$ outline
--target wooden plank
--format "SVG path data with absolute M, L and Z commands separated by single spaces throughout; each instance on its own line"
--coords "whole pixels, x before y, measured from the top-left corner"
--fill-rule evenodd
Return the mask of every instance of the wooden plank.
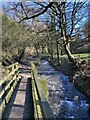
M 8 68 L 8 69 L 13 67 L 14 66 L 18 65 L 18 62 L 15 63 L 10 65 L 4 68 Z
M 11 72 L 6 76 L 0 80 L 0 86 L 6 81 L 7 81 L 10 76 L 11 78 L 11 74 L 12 75 L 19 69 L 15 69 L 15 70 Z
M 36 105 L 35 95 L 34 88 L 34 80 L 32 78 L 32 96 L 33 94 L 32 98 L 33 97 L 34 109 L 34 118 L 38 118 Z
M 5 102 L 5 98 L 2 102 L 2 104 L 0 104 L 0 109 L 2 113 L 3 113 L 6 106 Z
M 0 81 L 0 87 L 1 87 L 3 83 L 8 81 L 8 84 L 4 87 L 0 93 L 0 99 L 4 93 L 9 89 L 9 87 L 10 89 L 8 93 L 7 92 L 5 98 L 1 101 L 0 106 L 0 110 L 1 112 L 1 109 L 3 114 L 5 107 L 6 109 L 6 105 L 9 101 L 11 97 L 11 95 L 12 95 L 15 88 L 19 80 L 17 77 L 18 77 L 18 63 L 14 63 L 16 64 L 13 64 L 8 67 L 6 67 L 5 77 Z M 11 84 L 13 83 L 13 85 L 11 87 L 11 89 L 10 87 L 10 84 Z M 11 69 L 11 72 L 8 70 Z M 11 77 L 12 75 L 12 79 Z
M 43 91 L 45 95 L 46 99 L 47 97 L 47 100 L 49 95 L 47 82 L 46 78 L 42 77 L 38 79 L 43 89 Z
M 40 104 L 40 100 L 39 100 L 37 91 L 35 86 L 35 82 L 34 84 L 34 92 L 36 105 L 37 110 L 37 114 L 38 116 L 36 117 L 41 118 L 42 118 L 42 114 Z
M 5 98 L 6 99 L 6 103 L 8 103 L 13 92 L 17 84 L 17 82 L 16 80 L 8 93 Z
M 8 103 L 11 97 L 11 95 L 12 95 L 15 88 L 17 84 L 17 82 L 16 80 L 13 84 L 13 85 L 8 93 L 2 102 L 0 106 L 2 109 L 2 113 L 3 113 L 6 107 L 6 103 Z
M 47 120 L 51 118 L 51 119 L 55 119 L 55 118 L 51 109 L 47 100 L 45 96 L 45 92 L 44 92 L 41 84 L 37 77 L 37 68 L 35 68 L 35 66 L 32 61 L 31 65 L 32 69 L 32 73 L 33 77 L 32 77 L 34 80 L 35 87 L 37 92 L 38 98 L 40 100 L 40 104 L 42 115 L 42 117 L 46 119 Z M 34 91 L 35 93 L 35 90 Z M 34 99 L 35 99 L 35 98 L 34 97 Z
M 48 102 L 47 101 L 46 96 L 45 98 L 45 94 L 43 90 L 41 85 L 38 80 L 35 80 L 37 87 L 38 94 L 40 99 L 41 107 L 43 115 L 43 117 L 47 118 L 45 119 L 54 118 L 53 112 L 52 111 L 50 107 Z
M 0 90 L 0 99 L 6 90 L 7 91 L 10 87 L 10 85 L 17 77 L 17 73 L 12 79 L 6 86 L 4 89 L 3 88 L 1 92 Z

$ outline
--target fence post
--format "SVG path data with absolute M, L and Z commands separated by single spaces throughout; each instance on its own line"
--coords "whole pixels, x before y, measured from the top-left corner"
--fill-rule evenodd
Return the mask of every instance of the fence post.
M 6 77 L 9 73 L 9 69 L 7 67 L 5 71 L 5 75 Z M 6 80 L 4 86 L 2 86 L 2 88 L 7 85 L 7 81 Z
M 42 77 L 43 78 L 39 78 L 39 81 L 42 87 L 45 94 L 45 96 L 48 100 L 49 93 L 48 90 L 48 86 L 46 78 Z
M 5 71 L 5 76 L 7 76 L 9 72 L 9 69 L 7 67 Z
M 14 69 L 15 65 L 13 66 L 12 66 L 11 70 L 14 71 Z
M 18 64 L 17 62 L 16 66 L 17 72 L 17 76 L 16 77 L 18 82 L 19 80 L 19 76 L 18 73 L 19 75 L 19 71 L 18 68 L 19 70 Z

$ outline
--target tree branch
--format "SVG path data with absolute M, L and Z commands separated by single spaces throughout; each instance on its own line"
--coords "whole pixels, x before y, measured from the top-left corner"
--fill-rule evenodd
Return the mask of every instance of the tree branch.
M 30 17 L 27 16 L 20 20 L 19 23 L 22 21 L 31 19 L 32 18 L 38 17 L 40 15 L 45 13 L 48 9 L 48 8 L 52 8 L 51 7 L 54 2 L 50 2 L 42 11 L 35 13 L 35 14 L 30 16 Z

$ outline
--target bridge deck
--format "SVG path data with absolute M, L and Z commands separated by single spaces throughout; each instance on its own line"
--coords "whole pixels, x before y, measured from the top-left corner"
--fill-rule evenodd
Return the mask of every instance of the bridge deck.
M 20 73 L 22 77 L 21 78 L 21 79 L 16 88 L 11 98 L 9 104 L 8 102 L 7 108 L 6 108 L 4 113 L 3 114 L 3 118 L 7 118 L 5 119 L 12 118 L 33 118 L 34 115 L 33 110 L 33 104 L 32 95 L 31 88 L 32 90 L 31 85 L 30 74 L 30 72 L 28 76 L 28 72 L 23 69 L 28 66 L 22 66 L 21 71 Z M 29 69 L 27 68 L 26 68 L 27 70 Z

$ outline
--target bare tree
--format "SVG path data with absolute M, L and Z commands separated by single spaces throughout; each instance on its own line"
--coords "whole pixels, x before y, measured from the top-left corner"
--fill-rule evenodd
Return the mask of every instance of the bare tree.
M 38 16 L 42 15 L 48 11 L 52 10 L 56 15 L 56 19 L 59 21 L 57 21 L 59 24 L 59 32 L 60 36 L 59 34 L 61 40 L 63 41 L 63 45 L 67 55 L 70 61 L 75 63 L 75 65 L 77 61 L 78 62 L 72 54 L 70 50 L 70 43 L 72 39 L 71 39 L 73 34 L 75 31 L 75 29 L 78 24 L 83 18 L 85 14 L 84 15 L 85 10 L 82 10 L 85 8 L 86 4 L 86 2 L 81 2 L 78 0 L 78 3 L 76 0 L 73 2 L 61 2 L 63 1 L 57 2 L 33 2 L 27 1 L 15 3 L 12 3 L 10 10 L 10 12 L 14 13 L 18 19 L 16 19 L 20 21 L 18 22 L 21 22 L 25 20 L 30 20 L 31 18 L 33 19 L 37 17 L 41 18 Z M 82 14 L 80 13 L 81 11 L 82 13 Z

